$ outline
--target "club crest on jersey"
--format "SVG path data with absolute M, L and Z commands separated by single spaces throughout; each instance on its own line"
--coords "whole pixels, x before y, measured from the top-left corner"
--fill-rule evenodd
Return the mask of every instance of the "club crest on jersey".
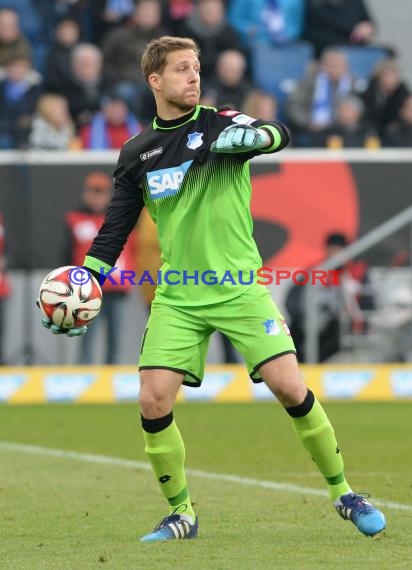
M 188 135 L 188 137 L 187 148 L 194 150 L 202 146 L 203 142 L 203 135 L 204 133 L 195 132 Z
M 177 194 L 181 187 L 185 174 L 189 168 L 193 161 L 191 160 L 185 162 L 178 166 L 149 172 L 146 175 L 150 195 L 152 199 L 157 199 Z
M 269 319 L 262 323 L 264 325 L 266 334 L 273 336 L 276 336 L 280 331 L 281 330 L 279 325 L 276 321 L 272 319 Z

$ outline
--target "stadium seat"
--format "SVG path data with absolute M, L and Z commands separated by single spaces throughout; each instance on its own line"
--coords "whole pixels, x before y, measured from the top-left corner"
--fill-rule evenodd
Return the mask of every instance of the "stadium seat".
M 386 48 L 377 46 L 348 46 L 340 45 L 338 46 L 334 46 L 344 53 L 347 57 L 349 68 L 356 77 L 366 83 L 369 79 L 376 65 L 382 60 L 389 56 L 388 50 Z
M 288 96 L 294 88 L 297 83 L 305 76 L 308 65 L 312 60 L 314 51 L 312 45 L 307 42 L 299 42 L 275 47 L 257 44 L 252 49 L 252 77 L 257 87 L 273 95 L 278 101 L 280 109 Z

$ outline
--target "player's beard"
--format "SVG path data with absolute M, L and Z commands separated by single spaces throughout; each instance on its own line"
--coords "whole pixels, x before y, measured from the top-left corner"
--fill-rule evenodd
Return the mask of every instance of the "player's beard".
M 190 99 L 186 99 L 184 95 L 177 97 L 170 97 L 168 101 L 167 101 L 169 105 L 174 107 L 178 110 L 183 114 L 187 114 L 193 109 L 194 109 L 199 102 L 199 98 L 200 94 L 196 97 L 191 97 Z

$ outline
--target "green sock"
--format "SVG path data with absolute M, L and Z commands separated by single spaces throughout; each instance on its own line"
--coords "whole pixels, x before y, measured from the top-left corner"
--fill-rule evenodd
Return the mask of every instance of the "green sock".
M 156 433 L 149 433 L 143 430 L 145 445 L 145 451 L 151 463 L 154 472 L 159 483 L 161 492 L 168 502 L 170 509 L 170 513 L 174 511 L 180 514 L 186 514 L 195 519 L 195 514 L 190 499 L 187 487 L 184 469 L 185 455 L 185 449 L 182 437 L 174 420 L 168 427 Z
M 344 476 L 344 464 L 334 432 L 327 416 L 320 403 L 315 398 L 310 411 L 299 417 L 291 413 L 291 410 L 299 410 L 300 406 L 287 409 L 288 413 L 292 416 L 293 425 L 296 433 L 306 450 L 310 453 L 312 458 L 320 471 L 327 481 L 330 498 L 334 501 L 342 495 L 352 491 Z M 312 393 L 308 391 L 309 399 L 313 399 Z M 308 395 L 303 405 L 308 401 Z

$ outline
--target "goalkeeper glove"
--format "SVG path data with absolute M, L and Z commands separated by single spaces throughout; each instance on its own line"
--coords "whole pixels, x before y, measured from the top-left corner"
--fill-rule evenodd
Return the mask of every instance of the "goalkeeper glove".
M 61 328 L 54 324 L 46 317 L 41 317 L 41 323 L 44 327 L 48 329 L 54 334 L 58 335 L 65 334 L 69 337 L 76 337 L 81 336 L 87 333 L 88 328 L 85 324 L 79 327 L 74 327 L 70 329 Z M 39 309 L 40 307 L 39 299 L 36 299 L 36 304 Z
M 227 153 L 240 153 L 249 152 L 267 147 L 271 144 L 271 139 L 268 133 L 262 129 L 258 129 L 250 125 L 231 125 L 225 128 L 219 135 L 216 141 L 212 142 L 210 149 L 212 152 Z

